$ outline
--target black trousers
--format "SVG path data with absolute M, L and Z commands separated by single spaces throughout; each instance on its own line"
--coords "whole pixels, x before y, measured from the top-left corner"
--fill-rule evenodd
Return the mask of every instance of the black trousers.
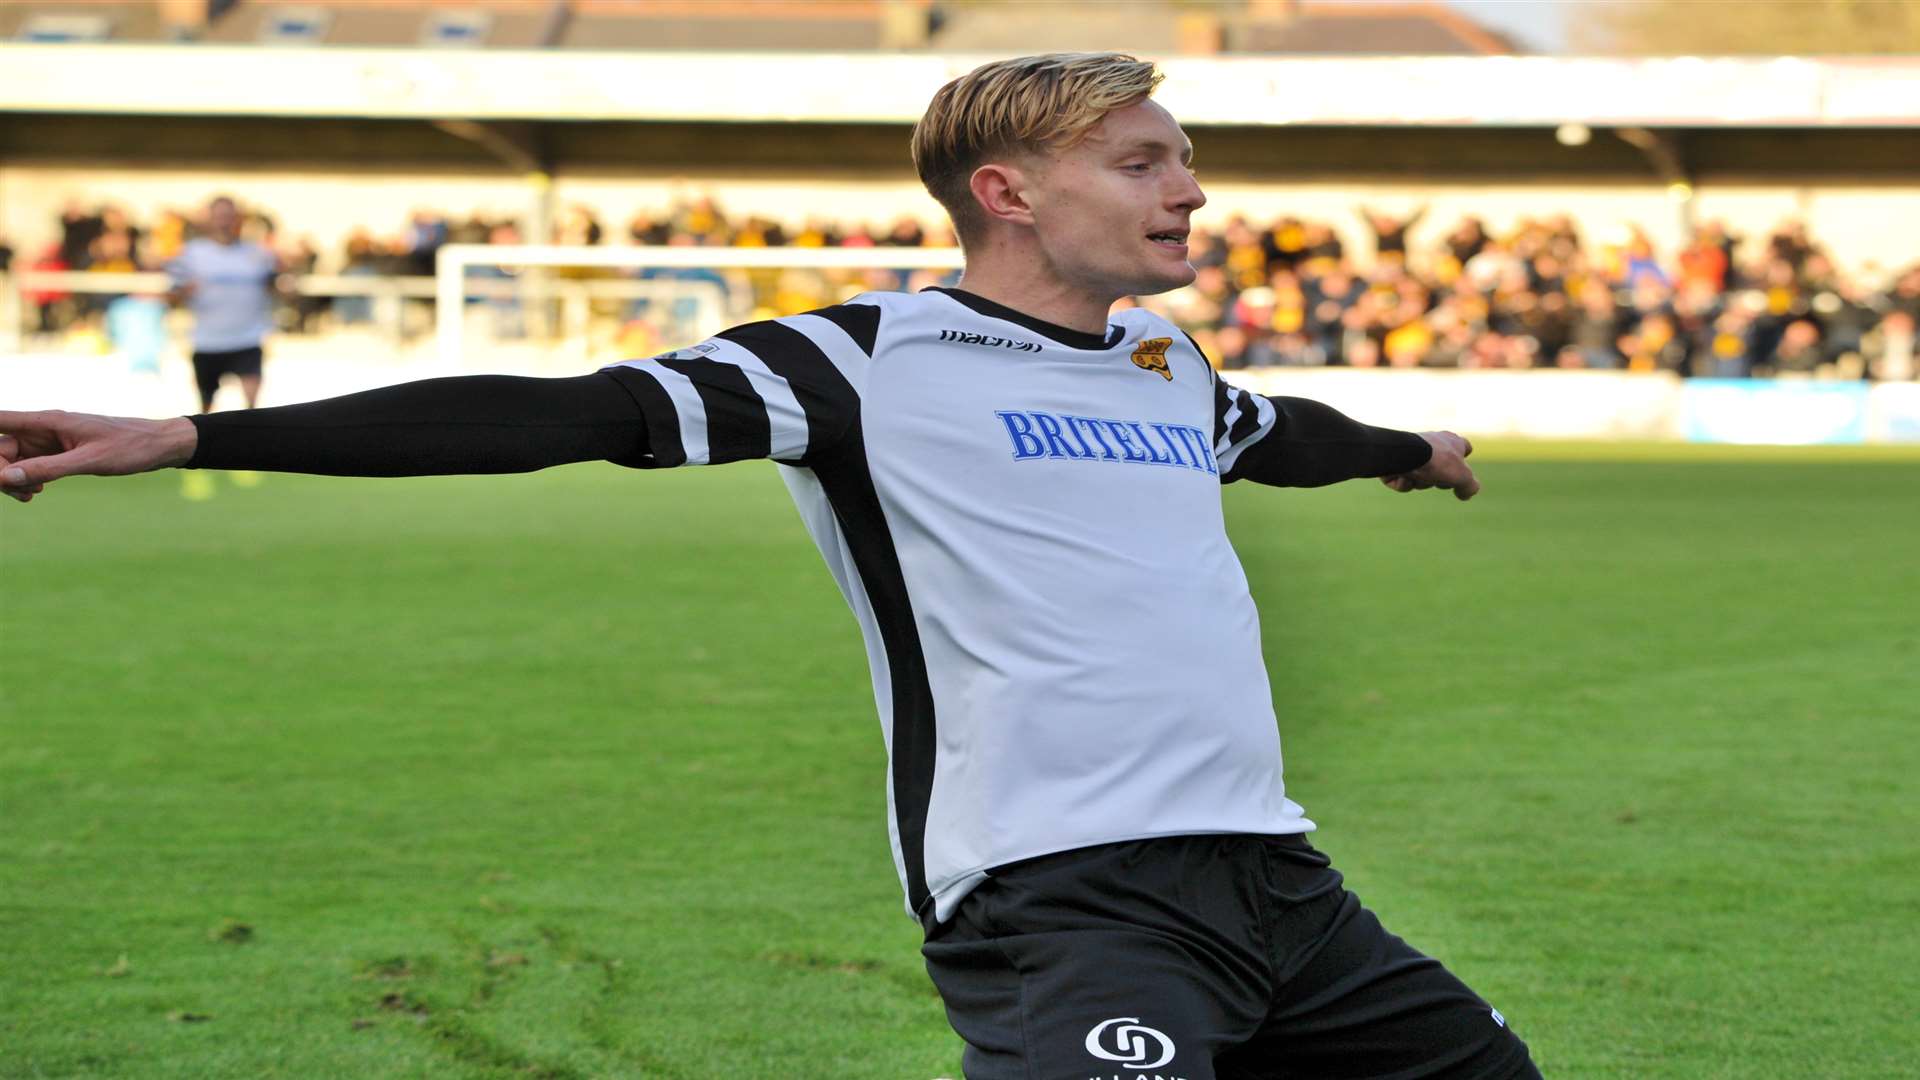
M 1442 966 L 1389 933 L 1348 891 L 1327 858 L 1298 836 L 1199 835 L 1126 842 L 1059 853 L 1002 867 L 962 901 L 952 920 L 930 928 L 922 953 L 954 1026 L 966 1043 L 963 1064 L 967 1080 L 1323 1080 L 1538 1077 L 1525 1047 L 1502 1016 Z

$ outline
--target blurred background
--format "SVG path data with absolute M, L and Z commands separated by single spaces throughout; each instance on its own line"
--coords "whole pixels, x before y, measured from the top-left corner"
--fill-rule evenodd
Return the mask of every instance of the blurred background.
M 1166 312 L 1249 387 L 1313 395 L 1387 423 L 1499 435 L 1778 443 L 1920 441 L 1915 325 L 1920 296 L 1920 3 L 1898 0 L 1335 3 L 1265 0 L 992 2 L 982 0 L 557 0 L 337 2 L 159 0 L 0 4 L 0 369 L 10 404 L 178 413 L 193 406 L 183 314 L 164 305 L 165 265 L 203 228 L 212 196 L 238 200 L 247 237 L 271 248 L 295 279 L 279 308 L 262 403 L 271 404 L 451 371 L 561 373 L 676 346 L 738 321 L 806 310 L 866 289 L 912 288 L 951 279 L 958 259 L 944 218 L 914 178 L 906 146 L 911 125 L 936 87 L 988 58 L 1055 49 L 1121 49 L 1160 61 L 1168 78 L 1158 97 L 1187 127 L 1210 202 L 1196 217 L 1194 286 L 1137 302 Z

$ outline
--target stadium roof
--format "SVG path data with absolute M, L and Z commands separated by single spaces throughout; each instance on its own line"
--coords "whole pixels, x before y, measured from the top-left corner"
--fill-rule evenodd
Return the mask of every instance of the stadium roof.
M 56 114 L 387 118 L 441 120 L 912 123 L 938 86 L 989 57 L 912 53 L 652 53 L 465 50 L 0 44 L 0 111 Z M 1628 60 L 1533 57 L 1458 57 L 1376 58 L 1172 57 L 1160 61 L 1167 78 L 1158 99 L 1187 125 L 1551 126 L 1569 122 L 1614 126 L 1773 127 L 1920 126 L 1920 57 L 1847 60 L 1690 58 Z
M 0 6 L 0 40 L 91 40 L 136 43 L 175 41 L 339 47 L 392 46 L 587 49 L 816 50 L 834 52 L 906 49 L 964 53 L 1107 49 L 1194 54 L 1307 53 L 1338 55 L 1495 55 L 1515 52 L 1512 43 L 1441 2 L 1307 3 L 1300 0 L 1124 0 L 660 0 L 98 0 L 19 0 Z

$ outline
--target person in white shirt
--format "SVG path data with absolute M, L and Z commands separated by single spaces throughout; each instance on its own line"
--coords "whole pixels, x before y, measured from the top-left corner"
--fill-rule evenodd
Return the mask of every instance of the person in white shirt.
M 273 304 L 280 290 L 281 267 L 277 256 L 262 245 L 241 239 L 241 215 L 234 200 L 223 195 L 210 200 L 207 212 L 207 235 L 189 241 L 166 268 L 173 283 L 167 297 L 172 304 L 184 305 L 193 313 L 192 356 L 202 413 L 211 412 L 214 398 L 225 376 L 235 376 L 239 382 L 247 408 L 257 407 L 261 383 L 264 342 L 273 325 Z
M 273 325 L 273 302 L 286 292 L 279 257 L 262 245 L 241 239 L 241 213 L 232 197 L 218 196 L 208 202 L 206 236 L 190 240 L 165 268 L 171 280 L 168 303 L 186 306 L 194 316 L 191 359 L 202 414 L 210 412 L 222 383 L 230 376 L 239 383 L 246 409 L 257 408 L 263 376 L 265 340 Z M 189 472 L 182 475 L 182 493 L 191 500 L 204 500 L 215 493 L 209 476 Z M 257 471 L 236 469 L 231 475 L 237 484 L 250 487 L 258 482 Z

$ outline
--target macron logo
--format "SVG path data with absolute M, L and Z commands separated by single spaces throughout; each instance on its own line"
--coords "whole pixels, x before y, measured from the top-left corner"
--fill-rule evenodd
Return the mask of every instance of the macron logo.
M 1100 418 L 1029 410 L 1002 410 L 995 413 L 1004 426 L 1016 461 L 1043 459 L 1097 460 L 1187 468 L 1217 476 L 1218 470 L 1207 435 L 1199 428 L 1171 423 Z
M 977 345 L 994 348 L 1002 348 L 1020 352 L 1035 353 L 1042 351 L 1042 346 L 1036 343 L 977 333 L 943 329 L 939 333 L 939 340 L 971 345 Z

